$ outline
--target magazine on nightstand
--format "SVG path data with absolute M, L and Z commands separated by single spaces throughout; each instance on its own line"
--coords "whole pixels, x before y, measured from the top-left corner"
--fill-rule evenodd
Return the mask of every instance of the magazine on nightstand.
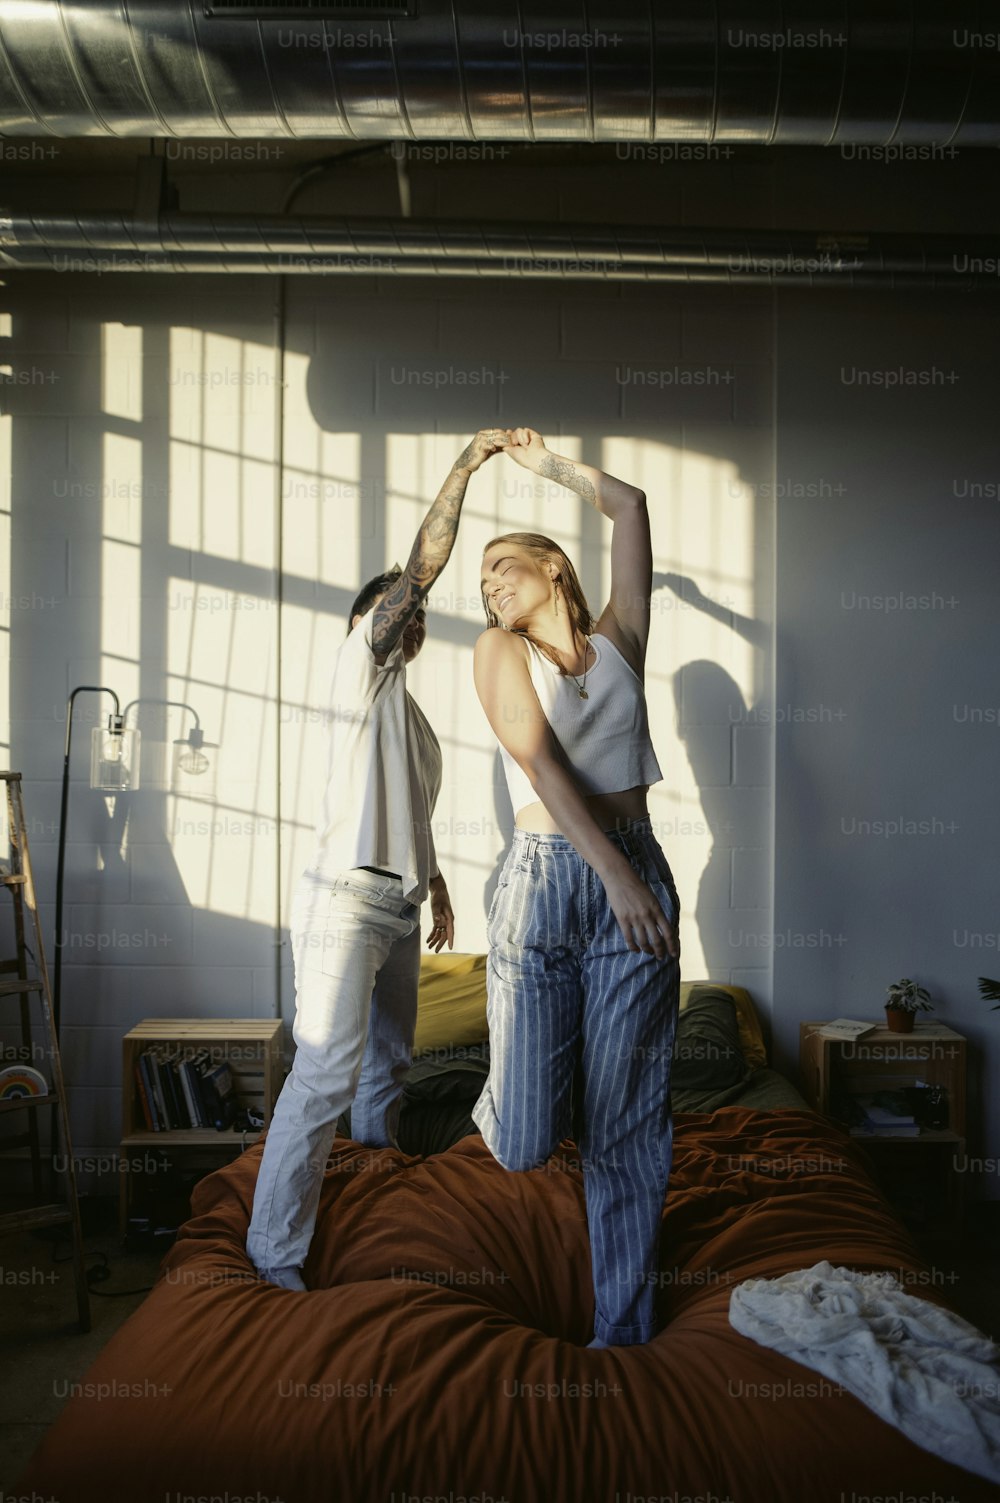
M 852 1040 L 860 1038 L 876 1030 L 881 1024 L 854 1020 L 847 1018 L 839 1018 L 821 1026 L 817 1031 L 822 1037 L 844 1040 Z

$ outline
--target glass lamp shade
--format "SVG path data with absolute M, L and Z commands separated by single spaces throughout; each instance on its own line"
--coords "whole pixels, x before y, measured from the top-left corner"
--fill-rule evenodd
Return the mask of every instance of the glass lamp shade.
M 206 801 L 214 801 L 216 794 L 216 780 L 218 760 L 209 753 L 217 749 L 215 744 L 206 742 L 200 729 L 196 728 L 190 732 L 188 737 L 175 740 L 173 746 L 171 781 L 171 791 L 176 795 Z
M 139 789 L 140 783 L 140 732 L 133 728 L 124 729 L 121 715 L 110 714 L 106 728 L 98 726 L 93 729 L 91 737 L 91 764 L 90 787 L 108 792 L 116 792 Z

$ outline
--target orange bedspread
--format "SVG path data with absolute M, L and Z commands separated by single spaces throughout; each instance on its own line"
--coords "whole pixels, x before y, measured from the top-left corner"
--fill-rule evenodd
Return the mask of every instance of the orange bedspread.
M 647 1345 L 588 1352 L 594 1303 L 581 1178 L 568 1141 L 545 1169 L 517 1175 L 498 1166 L 478 1136 L 426 1161 L 339 1141 L 326 1178 L 304 1295 L 278 1290 L 254 1279 L 244 1246 L 261 1146 L 197 1185 L 192 1212 L 146 1301 L 106 1346 L 13 1490 L 71 1503 L 186 1503 L 190 1498 L 261 1503 L 411 1503 L 428 1500 L 663 1503 L 845 1503 L 871 1495 L 988 1503 L 995 1487 L 919 1448 L 818 1374 L 739 1336 L 727 1322 L 732 1284 L 810 1266 L 821 1258 L 860 1269 L 892 1269 L 911 1291 L 947 1304 L 905 1232 L 874 1187 L 849 1136 L 809 1111 L 732 1108 L 705 1115 L 676 1115 L 674 1165 L 664 1215 L 659 1291 L 663 1328 Z

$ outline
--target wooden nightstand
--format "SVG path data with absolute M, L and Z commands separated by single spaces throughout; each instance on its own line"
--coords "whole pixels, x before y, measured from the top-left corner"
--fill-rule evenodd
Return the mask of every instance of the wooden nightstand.
M 848 1126 L 839 1109 L 849 1097 L 922 1084 L 940 1087 L 945 1092 L 946 1124 L 935 1129 L 922 1126 L 918 1136 L 854 1136 L 853 1140 L 867 1154 L 881 1188 L 913 1230 L 930 1240 L 952 1240 L 960 1234 L 964 1207 L 964 1182 L 955 1161 L 964 1159 L 966 1134 L 966 1038 L 942 1024 L 917 1021 L 911 1034 L 898 1034 L 881 1025 L 859 1040 L 844 1041 L 822 1037 L 823 1022 L 800 1023 L 800 1086 L 813 1109 Z
M 126 1234 L 131 1196 L 130 1169 L 142 1163 L 148 1150 L 222 1150 L 234 1155 L 257 1140 L 261 1132 L 242 1133 L 195 1127 L 151 1132 L 146 1125 L 135 1075 L 135 1062 L 146 1049 L 159 1044 L 182 1048 L 205 1048 L 214 1060 L 229 1062 L 240 1104 L 256 1106 L 263 1116 L 265 1129 L 270 1122 L 275 1102 L 283 1082 L 281 1023 L 280 1019 L 183 1019 L 157 1018 L 144 1020 L 123 1037 L 123 1118 L 119 1186 L 119 1221 L 122 1238 Z

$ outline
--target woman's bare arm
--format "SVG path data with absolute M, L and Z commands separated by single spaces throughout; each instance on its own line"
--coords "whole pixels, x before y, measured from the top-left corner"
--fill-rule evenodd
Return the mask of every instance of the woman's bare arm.
M 504 451 L 519 464 L 574 491 L 612 521 L 610 598 L 596 625 L 600 631 L 606 627 L 609 611 L 625 636 L 641 671 L 648 641 L 652 579 L 652 548 L 645 492 L 590 465 L 560 456 L 547 449 L 541 437 L 534 429 L 512 429 L 513 443 Z

